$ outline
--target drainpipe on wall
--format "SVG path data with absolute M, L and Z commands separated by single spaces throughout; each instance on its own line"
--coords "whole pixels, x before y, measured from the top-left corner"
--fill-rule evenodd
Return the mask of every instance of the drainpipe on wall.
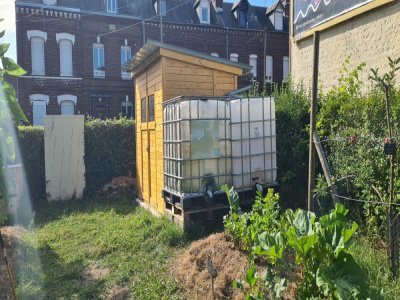
M 226 59 L 229 59 L 229 28 L 226 27 Z
M 142 20 L 142 29 L 143 41 L 143 45 L 141 46 L 144 46 L 146 42 L 146 36 L 145 27 L 145 23 L 143 19 Z
M 263 87 L 265 86 L 266 82 L 266 42 L 267 32 L 265 28 L 264 35 L 264 53 L 262 61 L 264 62 L 264 67 L 263 65 L 264 72 L 263 83 Z

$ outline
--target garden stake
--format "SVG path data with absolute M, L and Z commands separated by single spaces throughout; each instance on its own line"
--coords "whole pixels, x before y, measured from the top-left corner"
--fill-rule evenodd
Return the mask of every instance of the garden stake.
M 3 255 L 6 266 L 9 279 L 11 288 L 12 289 L 13 299 L 15 300 L 19 299 L 17 297 L 15 284 L 12 273 L 11 267 L 6 255 L 5 244 L 0 230 L 0 246 L 3 253 Z

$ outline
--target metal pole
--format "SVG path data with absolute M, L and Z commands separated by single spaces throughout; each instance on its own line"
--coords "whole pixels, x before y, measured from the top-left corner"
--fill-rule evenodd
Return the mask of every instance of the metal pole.
M 313 39 L 314 50 L 313 59 L 313 71 L 312 94 L 311 104 L 310 121 L 310 127 L 309 150 L 309 161 L 308 184 L 308 211 L 314 211 L 313 191 L 315 184 L 315 149 L 313 141 L 313 136 L 316 129 L 317 98 L 318 96 L 318 75 L 319 53 L 319 31 L 315 31 Z
M 159 0 L 159 5 L 160 21 L 160 42 L 163 43 L 163 24 L 162 9 L 162 0 Z

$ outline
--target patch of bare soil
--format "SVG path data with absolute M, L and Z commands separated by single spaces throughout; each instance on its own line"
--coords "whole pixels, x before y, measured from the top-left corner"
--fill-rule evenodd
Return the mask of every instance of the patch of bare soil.
M 181 285 L 189 299 L 244 299 L 243 293 L 238 289 L 231 287 L 234 280 L 243 280 L 249 265 L 246 253 L 241 251 L 228 239 L 224 233 L 216 233 L 204 239 L 193 242 L 190 246 L 176 254 L 170 267 L 171 272 Z M 301 278 L 301 274 L 296 270 L 290 269 L 279 272 L 288 280 L 287 288 L 282 297 L 285 300 L 291 300 L 296 299 L 297 287 L 296 282 L 300 282 Z M 261 275 L 265 270 L 265 263 L 259 262 L 256 268 Z M 214 298 L 212 298 L 211 274 L 213 278 Z M 287 257 L 290 262 L 293 258 Z M 210 266 L 210 260 L 212 267 Z
M 121 177 L 116 177 L 114 178 L 108 183 L 103 187 L 103 192 L 109 192 L 114 193 L 121 190 L 127 190 L 134 189 L 136 185 L 136 180 L 134 177 L 130 176 L 119 176 Z
M 117 286 L 115 286 L 111 288 L 108 294 L 107 300 L 127 300 L 132 299 L 130 296 L 129 289 L 125 287 Z
M 5 227 L 0 228 L 1 233 L 4 241 L 5 251 L 9 262 L 12 268 L 16 259 L 16 257 L 12 255 L 17 251 L 13 251 L 18 247 L 21 235 L 26 231 L 23 227 L 15 226 Z M 0 300 L 7 299 L 13 299 L 12 291 L 11 289 L 10 278 L 7 269 L 4 256 L 3 249 L 0 249 Z
M 81 285 L 85 287 L 88 286 L 97 281 L 103 280 L 110 272 L 111 271 L 107 268 L 100 268 L 99 266 L 93 265 L 88 266 L 83 272 L 82 276 Z
M 188 299 L 212 299 L 211 279 L 209 270 L 210 265 L 207 261 L 211 260 L 212 268 L 211 272 L 213 276 L 214 290 L 214 299 L 245 299 L 239 290 L 232 288 L 232 282 L 235 280 L 243 279 L 249 265 L 246 254 L 235 248 L 232 242 L 228 241 L 224 233 L 217 233 L 198 241 L 193 242 L 190 246 L 177 254 L 171 267 L 172 274 L 181 282 L 188 294 Z

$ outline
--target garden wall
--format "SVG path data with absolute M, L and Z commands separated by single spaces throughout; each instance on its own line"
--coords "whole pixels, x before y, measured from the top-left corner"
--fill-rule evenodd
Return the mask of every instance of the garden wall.
M 388 62 L 387 57 L 396 58 L 400 56 L 400 45 L 397 41 L 400 36 L 400 4 L 398 0 L 393 3 L 373 10 L 324 31 L 320 35 L 320 60 L 319 67 L 320 80 L 323 84 L 323 88 L 327 90 L 337 83 L 338 75 L 346 58 L 350 58 L 350 69 L 354 68 L 361 63 L 365 62 L 368 68 L 374 68 L 378 67 L 383 71 L 387 71 Z M 307 86 L 311 86 L 313 55 L 313 38 L 310 37 L 297 43 L 292 43 L 291 48 L 291 74 L 295 82 L 303 81 Z M 361 78 L 365 83 L 368 78 L 368 72 L 364 72 Z

